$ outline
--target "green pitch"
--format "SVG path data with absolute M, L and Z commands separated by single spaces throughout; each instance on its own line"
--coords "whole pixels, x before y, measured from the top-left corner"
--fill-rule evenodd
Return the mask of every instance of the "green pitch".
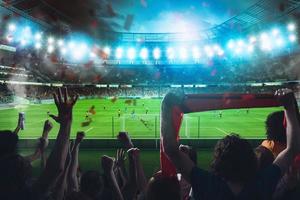
M 119 99 L 114 102 L 104 99 L 88 99 L 78 101 L 74 108 L 73 115 L 72 137 L 74 137 L 77 131 L 86 131 L 86 139 L 103 138 L 111 138 L 116 136 L 119 131 L 128 131 L 133 138 L 152 138 L 159 137 L 160 127 L 160 106 L 161 100 L 157 99 L 140 99 L 136 101 L 136 105 L 130 105 L 126 104 L 124 99 Z M 185 115 L 181 127 L 180 134 L 182 138 L 218 138 L 224 137 L 227 134 L 233 132 L 238 133 L 246 138 L 255 138 L 259 139 L 265 137 L 264 122 L 268 114 L 282 108 L 262 108 L 258 109 L 249 109 L 249 113 L 244 109 L 202 112 Z M 25 124 L 25 130 L 21 131 L 20 138 L 36 138 L 40 136 L 42 131 L 44 121 L 49 118 L 46 112 L 57 114 L 56 108 L 54 104 L 41 104 L 39 105 L 30 105 L 0 110 L 0 129 L 14 129 L 17 123 L 18 116 L 18 112 L 25 112 L 26 121 Z M 93 104 L 97 114 L 89 116 L 93 121 L 87 124 L 86 113 Z M 58 125 L 53 121 L 54 127 L 49 138 L 55 138 L 58 131 Z M 120 108 L 120 118 L 118 115 Z M 149 112 L 146 114 L 146 109 Z

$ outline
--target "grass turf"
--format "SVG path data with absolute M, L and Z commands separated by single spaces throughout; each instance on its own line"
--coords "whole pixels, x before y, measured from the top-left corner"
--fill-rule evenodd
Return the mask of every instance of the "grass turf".
M 159 137 L 160 117 L 160 106 L 161 100 L 157 99 L 140 99 L 136 101 L 136 105 L 130 105 L 126 104 L 124 99 L 120 99 L 114 102 L 110 100 L 102 99 L 87 99 L 83 100 L 79 100 L 75 106 L 73 113 L 72 138 L 74 137 L 77 131 L 85 131 L 87 139 L 111 138 L 116 136 L 119 131 L 128 131 L 132 138 L 152 138 Z M 181 138 L 198 138 L 198 134 L 202 138 L 220 138 L 231 132 L 239 133 L 242 137 L 260 139 L 265 137 L 264 122 L 268 114 L 282 108 L 257 108 L 250 109 L 248 114 L 245 109 L 223 110 L 220 118 L 220 111 L 214 111 L 195 113 L 184 116 L 180 132 Z M 26 121 L 25 130 L 21 131 L 20 138 L 36 138 L 40 136 L 42 131 L 44 121 L 49 118 L 46 112 L 57 114 L 56 108 L 54 104 L 39 104 L 35 105 L 18 106 L 14 108 L 7 108 L 0 110 L 0 129 L 14 129 L 17 123 L 18 112 L 25 112 Z M 82 123 L 85 122 L 85 116 L 87 111 L 93 105 L 95 106 L 96 114 L 92 116 L 92 122 L 87 126 L 82 127 Z M 50 135 L 50 138 L 55 138 L 58 131 L 58 125 L 54 123 L 54 128 Z M 120 117 L 118 117 L 118 111 L 120 108 Z M 134 109 L 135 115 L 131 114 Z M 145 115 L 147 109 L 150 111 Z

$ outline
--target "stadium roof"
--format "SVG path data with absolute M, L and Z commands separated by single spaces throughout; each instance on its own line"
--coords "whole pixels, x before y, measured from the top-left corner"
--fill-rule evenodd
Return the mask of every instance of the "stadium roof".
M 174 4 L 171 0 L 162 1 L 152 0 L 153 1 L 141 0 L 131 4 L 121 3 L 117 0 L 105 1 L 88 0 L 84 1 L 74 0 L 0 0 L 1 6 L 24 17 L 36 22 L 42 26 L 53 31 L 59 31 L 59 33 L 67 33 L 70 31 L 83 31 L 102 39 L 115 39 L 123 41 L 135 41 L 138 39 L 145 41 L 169 41 L 181 37 L 181 33 L 157 34 L 152 32 L 160 32 L 160 27 L 164 25 L 159 21 L 164 21 L 158 17 L 168 18 L 166 12 L 175 14 L 175 20 L 180 20 L 186 16 L 189 18 L 195 17 L 196 20 L 194 24 L 187 23 L 188 31 L 198 31 L 196 37 L 207 39 L 213 39 L 225 34 L 230 34 L 245 31 L 250 28 L 263 26 L 268 22 L 272 22 L 280 20 L 288 16 L 293 16 L 297 19 L 299 15 L 300 0 L 275 1 L 265 0 L 258 1 L 254 0 L 240 1 L 233 4 L 232 1 L 222 1 L 218 0 L 208 1 L 200 1 L 188 0 Z M 141 26 L 151 26 L 146 28 L 141 28 L 136 24 L 141 24 Z M 183 13 L 178 17 L 176 19 L 176 13 Z M 187 9 L 186 12 L 179 9 Z M 177 32 L 182 32 L 179 28 Z M 148 33 L 139 33 L 143 31 Z M 166 22 L 170 24 L 170 21 Z M 169 31 L 174 32 L 174 30 Z

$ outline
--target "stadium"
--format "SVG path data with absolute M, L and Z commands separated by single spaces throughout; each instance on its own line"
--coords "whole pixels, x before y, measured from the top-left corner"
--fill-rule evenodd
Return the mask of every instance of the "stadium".
M 283 172 L 284 166 L 295 166 L 276 159 L 285 156 L 284 148 L 293 149 L 291 145 L 300 145 L 300 135 L 297 139 L 298 123 L 288 114 L 290 107 L 286 102 L 295 102 L 296 107 L 295 116 L 300 116 L 297 104 L 300 100 L 299 41 L 299 31 L 300 1 L 292 0 L 250 0 L 237 2 L 216 0 L 210 1 L 164 1 L 152 0 L 128 1 L 106 0 L 67 1 L 49 0 L 0 0 L 0 145 L 3 152 L 11 147 L 11 135 L 18 135 L 14 153 L 30 162 L 38 187 L 32 182 L 33 199 L 62 199 L 233 199 L 226 196 L 221 197 L 212 189 L 207 189 L 211 194 L 204 195 L 195 183 L 185 176 L 187 165 L 179 165 L 173 151 L 167 149 L 180 144 L 186 145 L 183 149 L 195 164 L 191 164 L 221 177 L 235 197 L 242 199 L 298 199 L 300 194 L 300 156 L 296 157 L 298 164 L 294 171 Z M 290 188 L 279 181 L 277 188 L 284 188 L 284 192 L 275 190 L 276 184 L 269 194 L 259 193 L 256 197 L 241 193 L 237 195 L 231 187 L 230 176 L 222 177 L 222 172 L 217 173 L 218 148 L 229 148 L 234 142 L 222 145 L 223 138 L 240 139 L 245 138 L 248 143 L 235 148 L 235 152 L 245 153 L 243 149 L 249 143 L 257 156 L 257 163 L 262 164 L 270 153 L 273 159 L 270 165 L 279 167 L 282 173 L 297 177 L 294 181 L 282 178 L 286 183 L 293 182 Z M 0 153 L 1 166 L 0 185 L 0 199 L 22 199 L 23 190 L 12 189 L 5 185 L 11 171 L 5 174 L 7 155 Z M 222 159 L 228 158 L 231 163 L 252 163 L 247 159 L 234 160 L 236 154 L 227 149 Z M 188 192 L 175 184 L 171 178 L 174 174 L 187 180 Z M 269 136 L 269 131 L 279 132 L 284 125 L 284 145 Z M 268 122 L 272 113 L 283 113 L 283 117 L 270 128 Z M 246 166 L 227 166 L 222 167 L 240 174 Z M 52 171 L 53 163 L 62 167 L 60 173 Z M 168 195 L 177 190 L 181 192 L 180 197 Z M 107 168 L 110 162 L 114 169 L 113 176 Z M 242 175 L 232 181 L 245 181 Z M 273 141 L 272 146 L 264 145 L 266 141 Z M 124 165 L 129 165 L 128 175 Z M 177 141 L 169 145 L 169 141 Z M 166 195 L 159 196 L 163 191 Z M 277 152 L 280 148 L 283 153 Z M 12 185 L 19 184 L 13 181 Z

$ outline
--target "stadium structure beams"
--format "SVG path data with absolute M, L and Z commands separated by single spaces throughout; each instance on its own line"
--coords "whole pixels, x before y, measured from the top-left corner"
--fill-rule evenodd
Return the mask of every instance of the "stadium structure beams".
M 15 8 L 12 4 L 9 4 L 2 0 L 0 0 L 0 6 L 13 13 L 15 13 L 28 20 L 32 21 L 32 22 L 37 24 L 41 26 L 42 28 L 47 29 L 51 28 L 51 25 L 41 20 L 35 18 L 25 12 L 20 10 L 20 9 Z M 17 3 L 16 1 L 15 3 Z
M 193 34 L 193 37 L 189 37 L 188 40 L 215 40 L 221 37 L 231 36 L 238 33 L 245 32 L 249 29 L 256 26 L 258 27 L 267 22 L 275 21 L 287 16 L 300 7 L 300 0 L 290 0 L 284 1 L 284 9 L 280 12 L 277 7 L 275 8 L 273 4 L 268 0 L 261 0 L 254 4 L 244 11 L 221 24 L 209 29 Z M 135 42 L 139 41 L 150 42 L 165 42 L 182 41 L 186 38 L 184 33 L 127 33 L 115 32 L 113 37 L 121 42 Z M 113 33 L 106 33 L 111 35 Z

